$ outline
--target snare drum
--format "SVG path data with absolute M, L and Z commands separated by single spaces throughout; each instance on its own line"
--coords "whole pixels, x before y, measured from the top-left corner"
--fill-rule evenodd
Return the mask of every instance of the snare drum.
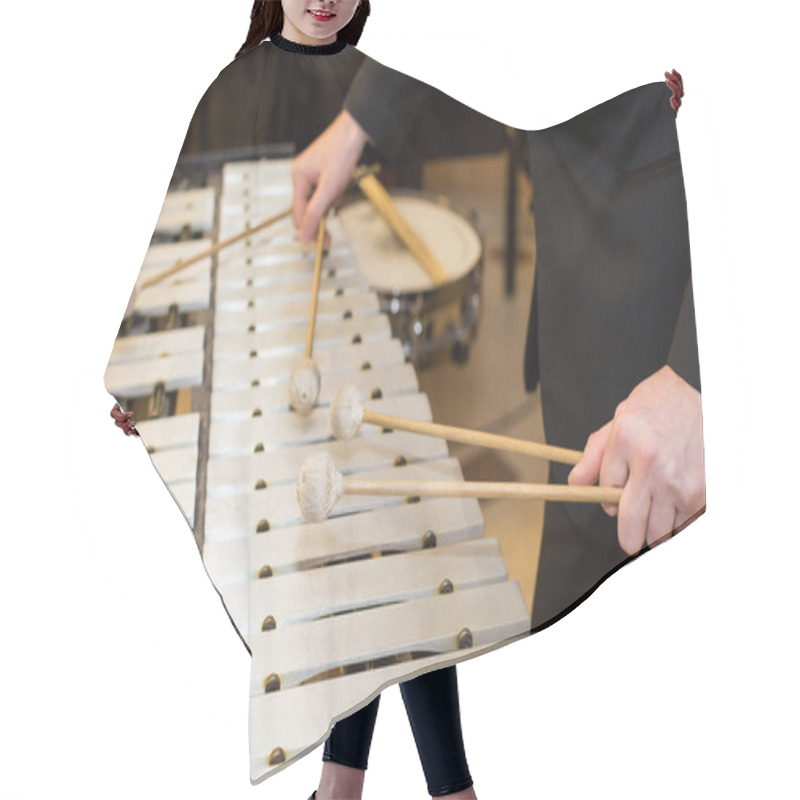
M 409 190 L 392 190 L 391 196 L 399 211 L 444 267 L 450 279 L 445 283 L 436 287 L 428 274 L 367 199 L 344 201 L 337 214 L 355 255 L 359 270 L 379 296 L 381 309 L 389 315 L 393 335 L 402 341 L 405 354 L 420 370 L 449 354 L 458 362 L 466 362 L 470 342 L 477 332 L 484 254 L 483 240 L 473 221 L 452 206 L 446 198 Z

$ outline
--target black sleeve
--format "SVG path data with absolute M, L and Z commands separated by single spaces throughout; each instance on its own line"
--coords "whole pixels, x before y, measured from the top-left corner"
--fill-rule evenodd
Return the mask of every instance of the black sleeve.
M 701 391 L 695 317 L 694 309 L 692 280 L 690 278 L 686 286 L 675 329 L 667 363 L 676 373 L 696 389 Z
M 407 138 L 422 105 L 435 90 L 431 86 L 409 76 L 380 64 L 366 57 L 351 86 L 345 101 L 345 108 L 362 127 L 373 144 L 386 156 L 392 158 L 397 155 Z

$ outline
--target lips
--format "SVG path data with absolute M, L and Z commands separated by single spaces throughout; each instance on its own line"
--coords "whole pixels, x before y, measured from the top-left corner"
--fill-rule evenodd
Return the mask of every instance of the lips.
M 333 18 L 335 14 L 326 11 L 309 9 L 308 12 L 314 19 L 321 21 L 328 21 Z

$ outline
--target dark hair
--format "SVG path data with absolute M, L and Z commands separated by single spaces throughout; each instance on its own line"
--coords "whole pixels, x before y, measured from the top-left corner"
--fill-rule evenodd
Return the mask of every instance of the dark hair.
M 251 12 L 251 21 L 246 40 L 237 53 L 236 58 L 260 43 L 266 38 L 282 31 L 284 22 L 283 10 L 280 0 L 255 0 Z M 369 0 L 360 0 L 353 17 L 347 25 L 338 32 L 337 39 L 344 39 L 351 45 L 355 45 L 359 40 L 370 11 L 370 5 Z

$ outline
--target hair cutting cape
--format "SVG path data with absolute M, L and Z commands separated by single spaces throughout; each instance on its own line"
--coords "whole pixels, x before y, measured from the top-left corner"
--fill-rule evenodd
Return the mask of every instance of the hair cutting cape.
M 598 503 L 447 495 L 447 489 L 469 482 L 566 484 L 571 465 L 514 451 L 444 439 L 365 419 L 350 440 L 331 433 L 331 403 L 338 388 L 347 384 L 368 412 L 455 426 L 579 451 L 638 384 L 669 365 L 685 388 L 700 389 L 684 188 L 671 93 L 663 81 L 640 86 L 553 127 L 537 131 L 514 130 L 340 43 L 324 49 L 293 48 L 272 37 L 225 67 L 198 103 L 149 248 L 105 372 L 105 386 L 125 410 L 132 410 L 153 464 L 192 528 L 211 580 L 252 659 L 250 686 L 250 779 L 272 775 L 323 742 L 334 722 L 364 705 L 386 686 L 510 643 L 558 620 L 631 557 L 618 544 L 617 523 Z M 166 270 L 288 208 L 292 203 L 291 160 L 322 132 L 345 107 L 370 136 L 361 163 L 375 164 L 398 209 L 448 274 L 436 284 L 354 183 L 326 224 L 332 240 L 323 257 L 311 354 L 320 376 L 318 399 L 308 414 L 289 406 L 290 375 L 306 353 L 316 244 L 301 245 L 289 217 L 164 276 Z M 421 481 L 394 494 L 342 493 L 321 521 L 306 521 L 298 504 L 298 478 L 308 455 L 326 453 L 345 479 Z M 699 506 L 664 524 L 663 537 L 703 510 Z M 429 481 L 448 482 L 441 495 L 424 489 Z

